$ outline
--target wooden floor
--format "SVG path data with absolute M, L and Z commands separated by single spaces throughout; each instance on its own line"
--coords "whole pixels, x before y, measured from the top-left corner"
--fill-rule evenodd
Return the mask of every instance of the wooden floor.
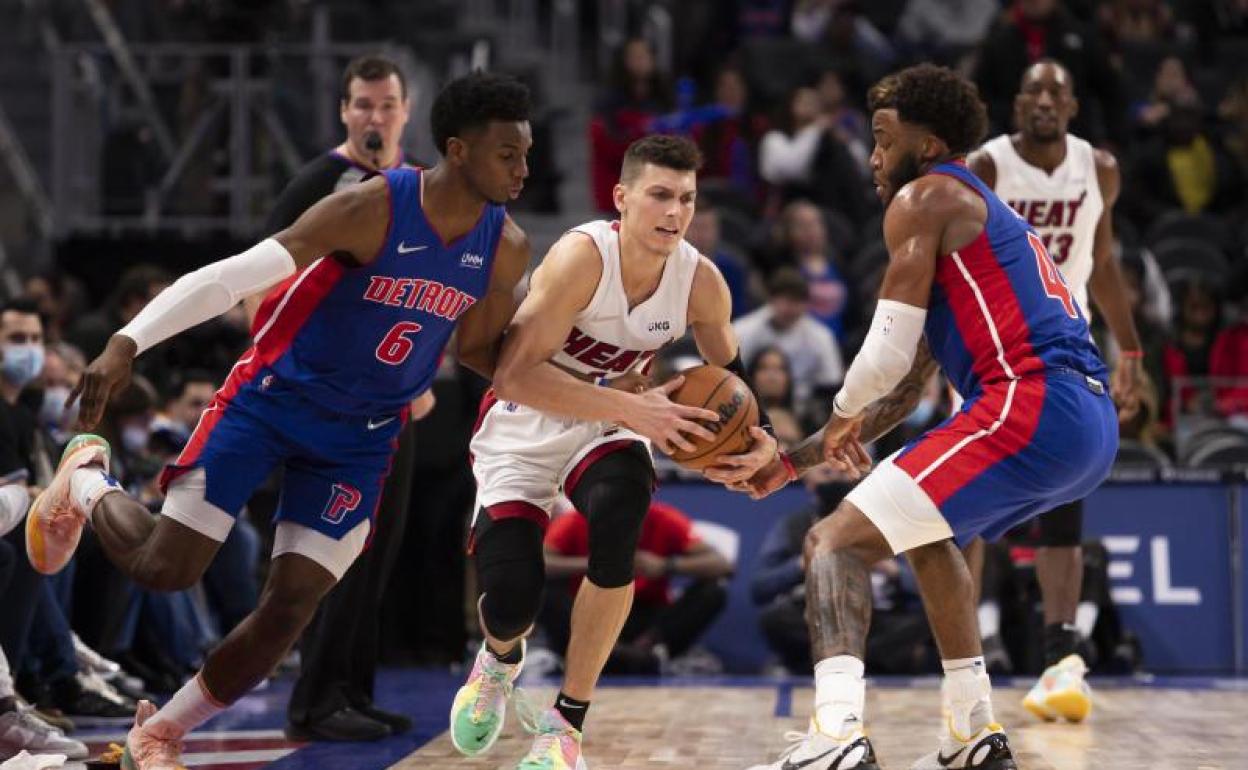
M 1021 770 L 1248 770 L 1248 691 L 1192 690 L 1129 687 L 1095 689 L 1093 715 L 1085 725 L 1040 724 L 1020 707 L 1024 689 L 996 689 L 994 700 L 997 718 L 1007 727 Z M 587 723 L 586 756 L 592 770 L 624 768 L 695 768 L 699 770 L 741 770 L 775 758 L 785 745 L 785 730 L 805 730 L 813 693 L 808 689 L 792 690 L 790 710 L 787 693 L 775 687 L 612 687 L 599 690 Z M 907 770 L 916 758 L 934 749 L 938 720 L 938 694 L 935 679 L 912 688 L 869 688 L 866 723 L 884 770 Z M 512 770 L 530 745 L 509 712 L 507 731 L 487 757 L 471 759 L 458 756 L 445 733 L 393 767 L 429 770 Z M 530 690 L 536 702 L 549 703 L 554 691 Z

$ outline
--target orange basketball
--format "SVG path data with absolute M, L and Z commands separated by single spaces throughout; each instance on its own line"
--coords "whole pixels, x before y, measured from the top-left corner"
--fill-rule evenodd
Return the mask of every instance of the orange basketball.
M 758 425 L 758 407 L 752 391 L 740 378 L 725 369 L 708 364 L 687 369 L 681 373 L 685 379 L 680 388 L 670 394 L 671 400 L 676 403 L 704 408 L 719 413 L 721 421 L 702 423 L 717 436 L 713 441 L 707 441 L 691 436 L 685 436 L 696 446 L 691 453 L 677 449 L 671 455 L 672 459 L 685 468 L 699 470 L 714 463 L 720 455 L 747 452 L 752 442 L 748 428 Z

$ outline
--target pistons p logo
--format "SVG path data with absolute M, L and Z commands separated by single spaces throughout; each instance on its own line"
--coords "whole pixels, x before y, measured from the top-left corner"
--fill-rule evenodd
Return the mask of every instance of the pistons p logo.
M 360 504 L 362 497 L 361 493 L 352 486 L 340 483 L 334 483 L 332 490 L 332 494 L 325 508 L 321 514 L 321 518 L 333 524 L 341 523 L 346 514 L 356 509 Z

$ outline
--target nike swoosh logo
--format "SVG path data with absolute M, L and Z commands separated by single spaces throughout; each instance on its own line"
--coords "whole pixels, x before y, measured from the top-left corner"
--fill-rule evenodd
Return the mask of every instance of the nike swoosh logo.
M 786 759 L 780 770 L 799 770 L 825 758 L 837 751 L 839 747 L 835 747 L 822 754 L 800 762 L 794 762 L 790 759 Z
M 393 416 L 376 422 L 370 418 L 367 424 L 367 428 L 370 430 L 375 430 L 388 424 L 394 421 L 397 417 Z
M 586 707 L 571 704 L 560 698 L 558 705 L 565 708 L 577 709 L 581 709 Z
M 429 247 L 426 245 L 413 246 L 405 248 L 405 243 L 401 241 L 396 248 L 399 254 L 406 254 L 423 250 Z
M 937 762 L 943 767 L 948 767 L 965 751 L 965 747 L 962 747 L 948 757 L 944 757 L 943 752 L 938 751 Z

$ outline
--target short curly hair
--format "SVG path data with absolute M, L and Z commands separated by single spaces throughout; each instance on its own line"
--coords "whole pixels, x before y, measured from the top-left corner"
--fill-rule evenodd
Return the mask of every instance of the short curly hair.
M 529 89 L 517 79 L 511 76 L 480 71 L 474 72 L 449 82 L 436 97 L 432 106 L 430 120 L 434 142 L 440 152 L 445 155 L 450 137 L 461 137 L 468 131 L 483 128 L 493 121 L 510 122 L 528 121 L 531 109 Z
M 946 143 L 952 152 L 962 156 L 977 147 L 987 133 L 987 112 L 975 85 L 948 68 L 927 64 L 921 64 L 898 71 L 883 78 L 869 90 L 868 106 L 871 113 L 884 109 L 896 109 L 902 121 L 922 126 Z
M 638 175 L 646 163 L 679 171 L 699 171 L 703 162 L 702 153 L 696 144 L 685 137 L 673 135 L 656 134 L 641 138 L 630 144 L 624 155 L 619 181 L 623 184 L 631 183 Z

